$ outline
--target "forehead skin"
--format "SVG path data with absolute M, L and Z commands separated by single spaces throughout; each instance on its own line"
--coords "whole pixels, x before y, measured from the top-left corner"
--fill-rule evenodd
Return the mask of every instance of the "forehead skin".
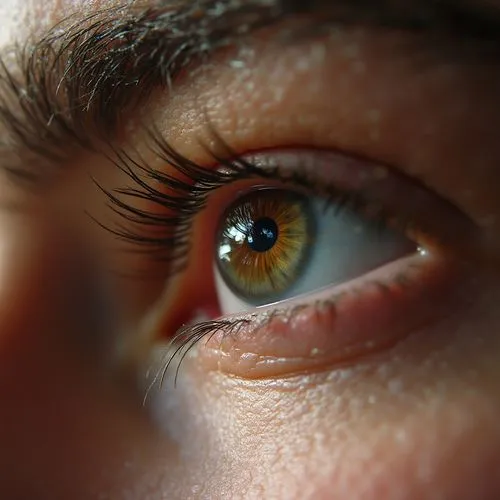
M 39 34 L 73 13 L 77 13 L 82 17 L 103 8 L 109 8 L 125 4 L 146 5 L 155 3 L 147 0 L 49 0 L 3 0 L 0 5 L 0 18 L 1 22 L 0 39 L 0 50 L 15 41 L 19 42 L 33 35 Z M 500 6 L 500 0 L 469 0 L 469 4 L 483 4 L 495 6 Z
M 62 0 L 58 1 L 52 0 L 45 1 L 39 0 L 6 0 L 0 4 L 0 17 L 2 28 L 0 32 L 0 47 L 4 47 L 10 44 L 14 41 L 20 41 L 40 32 L 56 23 L 72 12 L 89 12 L 107 4 L 112 4 L 117 2 L 94 0 L 89 1 L 83 0 Z
M 42 33 L 70 15 L 76 13 L 82 17 L 104 8 L 109 8 L 125 4 L 146 5 L 152 3 L 145 0 L 131 0 L 127 1 L 119 0 L 5 0 L 0 3 L 0 20 L 1 24 L 0 37 L 0 50 L 14 41 L 21 42 L 29 36 Z

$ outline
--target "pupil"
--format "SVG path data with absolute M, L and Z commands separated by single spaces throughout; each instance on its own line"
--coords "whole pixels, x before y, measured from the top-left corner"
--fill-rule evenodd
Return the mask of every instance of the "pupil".
M 274 246 L 278 238 L 278 227 L 275 221 L 270 218 L 261 218 L 254 223 L 247 238 L 247 242 L 251 249 L 257 252 L 267 252 Z

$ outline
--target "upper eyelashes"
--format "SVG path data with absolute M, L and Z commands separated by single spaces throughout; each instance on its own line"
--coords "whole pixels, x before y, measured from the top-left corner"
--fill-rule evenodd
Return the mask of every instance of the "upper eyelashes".
M 201 165 L 181 154 L 155 129 L 150 132 L 151 150 L 165 167 L 153 167 L 136 155 L 117 150 L 115 160 L 131 182 L 130 186 L 105 193 L 117 215 L 117 224 L 106 228 L 149 258 L 162 260 L 162 275 L 167 281 L 181 270 L 185 271 L 176 282 L 185 283 L 187 275 L 196 274 L 195 285 L 206 300 L 211 287 L 219 287 L 218 305 L 210 304 L 208 313 L 204 305 L 179 294 L 182 305 L 170 304 L 177 318 L 171 320 L 169 311 L 162 311 L 155 337 L 172 340 L 172 350 L 167 367 L 176 359 L 182 361 L 189 350 L 200 341 L 214 339 L 226 345 L 226 339 L 233 339 L 228 352 L 239 352 L 238 338 L 241 332 L 249 349 L 261 349 L 258 338 L 273 338 L 286 328 L 277 324 L 282 321 L 295 323 L 306 316 L 313 320 L 317 310 L 321 319 L 321 339 L 309 349 L 331 351 L 331 359 L 341 359 L 349 353 L 364 352 L 361 345 L 351 345 L 329 338 L 328 325 L 335 320 L 341 340 L 345 321 L 360 308 L 368 314 L 382 315 L 385 322 L 379 325 L 381 342 L 391 342 L 405 325 L 409 313 L 415 326 L 422 320 L 421 306 L 426 304 L 427 281 L 446 288 L 449 279 L 447 271 L 430 278 L 427 262 L 446 254 L 446 249 L 453 248 L 453 238 L 468 238 L 469 220 L 421 186 L 374 162 L 330 151 L 299 149 L 266 150 L 262 153 L 238 154 L 212 129 L 213 147 L 207 150 L 212 158 Z M 401 264 L 401 271 L 394 265 L 390 277 L 367 282 L 353 290 L 341 287 L 347 298 L 339 309 L 329 301 L 335 293 L 325 290 L 411 254 L 427 268 L 415 273 L 415 281 L 399 290 L 399 284 L 407 282 L 409 264 Z M 337 224 L 335 238 L 328 236 L 332 230 L 327 220 L 318 231 L 303 221 L 312 219 L 308 209 L 293 212 L 293 220 L 283 214 L 290 208 L 287 199 L 280 206 L 278 192 L 293 193 L 314 200 L 315 214 L 325 213 L 325 206 L 331 207 L 327 215 Z M 333 254 L 322 260 L 314 253 L 310 264 L 307 253 L 322 243 L 330 253 L 330 245 L 348 229 L 354 232 L 345 242 L 347 246 L 336 267 Z M 215 320 L 220 315 L 236 313 L 277 301 L 297 301 L 297 295 L 304 297 L 291 307 L 282 302 L 276 307 L 276 314 L 265 313 L 271 323 L 255 321 L 260 317 L 246 314 Z M 269 241 L 254 241 L 254 224 L 264 221 Z M 174 335 L 181 322 L 192 321 L 196 310 L 211 320 L 183 328 Z M 349 325 L 344 330 L 367 343 L 362 325 Z M 325 288 L 315 302 L 305 307 L 306 295 Z M 392 314 L 392 301 L 405 305 L 401 313 Z M 259 252 L 269 260 L 262 268 L 257 264 Z M 268 204 L 258 195 L 267 190 L 272 193 Z M 292 364 L 299 371 L 298 359 L 305 359 L 303 348 Z M 359 268 L 359 252 L 370 261 Z M 273 354 L 279 358 L 287 347 L 283 346 Z M 347 316 L 338 317 L 337 312 L 345 306 Z M 228 298 L 227 290 L 237 293 L 238 299 Z M 291 230 L 294 238 L 278 239 Z M 413 287 L 418 291 L 419 301 L 413 301 Z M 204 237 L 193 238 L 202 226 Z M 301 328 L 314 328 L 305 324 L 295 329 L 298 337 Z M 230 261 L 223 262 L 226 250 L 230 252 Z M 213 272 L 216 285 L 207 284 Z M 419 246 L 431 251 L 419 255 Z M 139 210 L 136 199 L 146 201 Z M 294 287 L 297 276 L 302 279 L 300 286 Z M 380 244 L 374 253 L 372 242 Z M 344 214 L 353 214 L 342 223 Z M 354 233 L 359 223 L 362 233 Z M 300 248 L 302 237 L 307 247 Z
M 170 167 L 171 173 L 153 168 L 139 158 L 134 158 L 123 150 L 116 150 L 113 160 L 118 167 L 125 172 L 133 185 L 111 191 L 103 189 L 116 213 L 130 224 L 127 226 L 121 225 L 107 228 L 119 238 L 144 248 L 151 257 L 172 263 L 185 255 L 189 247 L 189 236 L 193 217 L 205 207 L 209 194 L 216 189 L 235 181 L 257 176 L 268 177 L 270 172 L 261 171 L 250 163 L 235 159 L 224 159 L 213 151 L 213 159 L 226 167 L 224 170 L 203 167 L 180 154 L 156 131 L 151 131 L 150 136 L 153 142 L 153 153 Z M 132 202 L 135 198 L 146 200 L 151 209 L 137 209 Z M 219 138 L 219 145 L 229 154 L 229 148 Z
M 365 212 L 364 217 L 381 226 L 390 223 L 404 231 L 413 221 L 408 220 L 404 215 L 386 211 L 383 200 L 368 200 L 359 186 L 355 188 L 341 177 L 331 182 L 325 180 L 322 173 L 314 173 L 314 163 L 308 166 L 307 154 L 298 164 L 284 168 L 270 161 L 239 155 L 212 129 L 216 146 L 209 151 L 216 168 L 199 165 L 177 152 L 157 131 L 153 130 L 149 133 L 154 154 L 164 162 L 167 168 L 163 170 L 151 167 L 143 160 L 124 151 L 116 150 L 113 158 L 117 166 L 126 173 L 131 182 L 130 186 L 111 191 L 103 188 L 112 208 L 119 217 L 116 224 L 105 228 L 137 251 L 141 251 L 149 258 L 163 261 L 168 267 L 168 276 L 175 274 L 188 263 L 190 249 L 193 220 L 206 206 L 211 193 L 219 189 L 242 181 L 259 180 L 269 183 L 280 183 L 291 188 L 299 188 L 309 195 L 318 194 L 324 197 L 326 203 L 335 204 L 337 211 L 347 207 L 357 213 Z M 146 201 L 148 208 L 139 209 L 134 201 L 140 199 Z M 342 171 L 343 157 L 334 155 L 333 159 Z M 284 154 L 283 161 L 292 161 Z M 345 185 L 341 187 L 341 178 Z

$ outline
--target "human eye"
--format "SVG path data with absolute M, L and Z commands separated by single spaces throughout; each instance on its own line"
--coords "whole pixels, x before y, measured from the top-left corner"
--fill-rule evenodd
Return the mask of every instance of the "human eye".
M 28 66 L 21 76 L 2 67 L 0 118 L 7 131 L 0 144 L 3 165 L 22 164 L 16 179 L 28 182 L 38 196 L 28 208 L 29 218 L 41 209 L 43 254 L 22 276 L 28 299 L 18 339 L 19 353 L 4 373 L 24 374 L 27 401 L 33 400 L 29 378 L 38 376 L 52 409 L 64 418 L 55 423 L 76 432 L 99 423 L 99 448 L 106 447 L 103 436 L 114 435 L 119 473 L 145 486 L 129 493 L 176 498 L 331 498 L 371 498 L 480 497 L 479 488 L 497 491 L 498 437 L 500 204 L 498 199 L 499 127 L 498 16 L 466 2 L 395 2 L 202 1 L 198 2 L 134 2 L 99 13 L 65 31 L 58 26 L 34 51 L 26 51 Z M 43 315 L 50 308 L 50 319 L 29 345 L 23 336 Z M 67 278 L 56 244 L 79 272 Z M 88 470 L 99 480 L 114 451 Z M 128 401 L 109 413 L 115 391 Z M 147 451 L 133 438 L 147 431 Z M 99 388 L 94 392 L 79 382 L 88 378 Z M 78 335 L 78 342 L 66 352 L 61 346 Z M 51 268 L 37 274 L 48 254 Z M 48 178 L 30 174 L 47 167 Z M 67 426 L 68 417 L 78 414 L 74 425 Z M 92 400 L 106 401 L 104 410 Z
M 186 116 L 186 102 L 193 114 L 192 133 L 180 136 L 160 125 L 150 136 L 155 167 L 141 166 L 141 178 L 135 172 L 139 166 L 122 156 L 134 184 L 111 199 L 130 225 L 115 234 L 138 244 L 164 263 L 165 293 L 154 308 L 156 338 L 171 344 L 171 355 L 165 367 L 174 367 L 189 354 L 207 362 L 206 366 L 250 378 L 295 374 L 350 363 L 403 341 L 409 334 L 461 307 L 458 291 L 471 255 L 476 255 L 480 230 L 463 208 L 429 180 L 431 167 L 440 173 L 448 161 L 443 155 L 443 137 L 427 132 L 416 141 L 417 129 L 398 130 L 399 120 L 413 116 L 422 127 L 434 114 L 445 123 L 449 118 L 447 108 L 455 106 L 454 96 L 435 111 L 425 92 L 420 95 L 421 110 L 406 100 L 405 91 L 388 103 L 382 90 L 392 79 L 396 60 L 408 90 L 413 69 L 404 62 L 404 49 L 383 38 L 381 52 L 395 50 L 395 56 L 379 64 L 386 68 L 367 91 L 362 53 L 369 50 L 357 36 L 335 33 L 325 40 L 293 46 L 285 51 L 278 69 L 273 68 L 275 51 L 283 48 L 281 40 L 267 48 L 259 62 L 245 48 L 195 77 L 193 88 L 169 95 L 167 118 L 172 120 Z M 442 94 L 464 70 L 441 68 L 437 61 L 439 78 L 430 72 L 421 76 L 421 86 Z M 332 133 L 331 126 L 342 111 L 342 101 L 354 98 L 348 85 L 356 82 L 365 93 L 363 102 Z M 253 226 L 263 224 L 259 236 L 268 235 L 265 251 L 254 241 Z M 334 68 L 349 64 L 348 77 L 335 80 Z M 247 96 L 263 114 L 259 119 L 244 101 Z M 136 198 L 146 201 L 146 211 L 128 204 Z M 284 229 L 278 219 L 286 215 L 292 228 Z M 246 123 L 253 125 L 229 128 L 226 123 Z M 416 147 L 426 134 L 429 143 Z M 354 50 L 346 53 L 346 39 Z M 229 88 L 225 101 L 222 86 Z M 211 79 L 219 79 L 213 90 Z
M 154 190 L 155 208 L 171 205 L 184 192 L 180 205 L 188 208 L 175 219 L 171 211 L 163 215 L 156 212 L 142 213 L 142 222 L 149 222 L 160 232 L 150 237 L 142 233 L 142 242 L 166 253 L 184 305 L 181 318 L 191 325 L 182 329 L 171 339 L 171 354 L 164 369 L 184 360 L 187 354 L 196 350 L 206 366 L 250 378 L 286 376 L 350 362 L 399 342 L 409 332 L 445 312 L 435 301 L 456 284 L 460 249 L 477 237 L 472 223 L 464 214 L 422 186 L 379 162 L 336 151 L 305 148 L 281 148 L 239 155 L 219 137 L 214 138 L 219 154 L 212 150 L 212 167 L 198 165 L 178 153 L 156 135 L 155 140 L 162 157 L 187 179 L 172 188 L 173 178 L 154 170 L 145 172 L 162 186 Z M 159 308 L 159 336 L 168 341 L 171 314 Z M 128 221 L 140 224 L 141 218 L 134 209 L 112 198 Z M 165 237 L 179 244 L 163 248 L 161 234 Z M 136 242 L 135 234 L 122 234 Z
M 174 90 L 168 97 L 167 120 L 182 123 L 187 103 L 195 117 L 188 135 L 157 126 L 147 135 L 152 147 L 148 155 L 155 167 L 122 153 L 117 160 L 133 184 L 108 192 L 113 207 L 123 218 L 111 233 L 136 245 L 164 264 L 159 273 L 164 279 L 163 294 L 152 309 L 155 322 L 153 337 L 171 345 L 165 370 L 196 354 L 209 367 L 250 378 L 292 375 L 352 362 L 394 345 L 419 328 L 448 314 L 460 302 L 453 291 L 461 281 L 469 256 L 476 253 L 479 229 L 458 203 L 450 202 L 440 189 L 433 189 L 414 146 L 415 130 L 397 131 L 399 117 L 419 116 L 417 123 L 425 119 L 422 112 L 406 102 L 404 92 L 388 104 L 379 94 L 393 74 L 396 60 L 404 81 L 413 73 L 391 38 L 379 40 L 381 53 L 395 49 L 396 56 L 380 63 L 384 70 L 366 92 L 366 57 L 359 54 L 371 54 L 364 35 L 332 33 L 321 40 L 293 45 L 285 50 L 278 68 L 273 67 L 276 52 L 283 49 L 283 40 L 274 40 L 259 61 L 246 46 L 202 72 L 193 73 L 194 88 Z M 356 82 L 365 99 L 333 133 L 330 126 L 342 112 L 342 101 L 353 97 L 349 84 Z M 441 138 L 432 135 L 423 149 L 435 166 L 442 149 Z M 447 71 L 443 71 L 438 81 L 439 93 L 456 79 L 455 69 Z M 348 64 L 348 77 L 334 79 L 333 69 Z M 421 77 L 423 86 L 434 92 L 433 73 Z M 244 101 L 247 96 L 263 114 L 258 119 Z M 435 113 L 423 92 L 420 98 L 429 117 Z M 226 123 L 246 123 L 252 125 L 229 128 Z M 227 84 L 229 98 L 224 102 L 223 84 Z M 165 117 L 154 110 L 157 119 Z
M 364 209 L 346 195 L 331 194 L 331 198 L 316 194 L 314 190 L 258 186 L 239 193 L 221 216 L 215 236 L 214 274 L 221 313 L 233 313 L 290 299 L 330 285 L 337 284 L 362 274 L 384 263 L 415 251 L 415 244 L 375 219 L 382 219 L 381 214 L 373 213 L 371 221 L 368 215 L 357 214 Z M 335 163 L 348 163 L 347 159 L 326 153 L 299 152 L 284 158 L 279 154 L 270 160 L 278 164 L 289 163 L 296 176 L 296 186 L 307 185 L 307 181 L 300 183 L 300 176 L 293 164 L 299 165 L 308 160 L 314 170 L 325 172 L 329 166 L 335 168 Z M 315 191 L 328 191 L 322 181 Z M 332 193 L 337 191 L 330 187 Z

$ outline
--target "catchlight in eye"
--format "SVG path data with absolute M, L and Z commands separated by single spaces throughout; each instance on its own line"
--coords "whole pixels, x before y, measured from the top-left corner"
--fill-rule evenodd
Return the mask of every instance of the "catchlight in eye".
M 301 194 L 279 189 L 261 189 L 252 192 L 239 199 L 227 210 L 220 227 L 216 251 L 218 268 L 227 285 L 242 299 L 254 305 L 259 305 L 279 299 L 299 278 L 301 268 L 306 262 L 309 256 L 309 250 L 315 239 L 315 227 L 308 198 Z
M 355 278 L 388 262 L 415 252 L 418 248 L 405 235 L 388 227 L 370 220 L 345 206 L 331 202 L 320 196 L 308 196 L 292 189 L 270 188 L 257 188 L 237 198 L 220 219 L 215 245 L 215 277 L 220 306 L 223 313 L 234 313 L 288 299 Z

